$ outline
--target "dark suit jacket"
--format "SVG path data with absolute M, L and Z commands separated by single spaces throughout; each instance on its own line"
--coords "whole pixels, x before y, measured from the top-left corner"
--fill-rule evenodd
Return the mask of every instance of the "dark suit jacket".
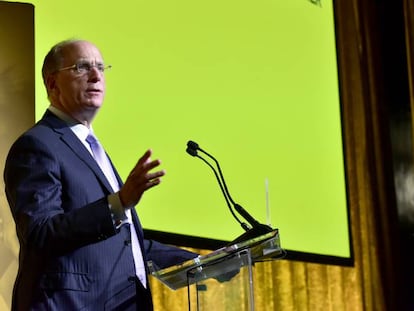
M 136 310 L 152 310 L 152 304 L 149 291 L 144 289 L 134 278 L 134 267 L 130 241 L 129 225 L 124 225 L 118 231 L 114 227 L 107 201 L 107 195 L 111 193 L 111 187 L 91 155 L 66 124 L 50 112 L 46 112 L 42 119 L 15 142 L 7 157 L 4 175 L 7 197 L 15 222 L 20 245 L 19 268 L 13 292 L 13 310 L 126 310 L 130 307 Z M 193 258 L 196 254 L 152 241 L 144 240 L 142 229 L 134 209 L 132 209 L 133 220 L 143 252 L 144 260 L 152 260 L 160 268 L 168 266 Z

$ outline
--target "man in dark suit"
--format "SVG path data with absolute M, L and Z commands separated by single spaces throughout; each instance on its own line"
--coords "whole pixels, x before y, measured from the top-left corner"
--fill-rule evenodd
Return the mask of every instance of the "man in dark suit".
M 159 184 L 165 172 L 157 169 L 161 161 L 151 159 L 151 150 L 146 151 L 123 183 L 106 154 L 103 160 L 99 159 L 99 144 L 93 134 L 91 123 L 102 104 L 105 92 L 104 72 L 107 68 L 97 47 L 89 42 L 81 40 L 69 40 L 56 44 L 45 58 L 42 71 L 44 81 L 51 104 L 41 120 L 14 143 L 7 157 L 4 175 L 7 197 L 15 222 L 20 245 L 19 268 L 13 292 L 13 310 L 153 310 L 147 275 L 146 261 L 150 260 L 162 268 L 193 258 L 198 255 L 175 247 L 144 239 L 142 229 L 134 207 L 139 201 L 144 192 Z

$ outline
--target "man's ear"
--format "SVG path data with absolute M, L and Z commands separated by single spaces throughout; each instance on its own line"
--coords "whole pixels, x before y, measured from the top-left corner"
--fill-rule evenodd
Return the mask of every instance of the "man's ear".
M 55 93 L 56 89 L 57 91 L 56 79 L 55 75 L 51 74 L 46 79 L 46 86 L 48 90 L 48 93 L 51 94 Z

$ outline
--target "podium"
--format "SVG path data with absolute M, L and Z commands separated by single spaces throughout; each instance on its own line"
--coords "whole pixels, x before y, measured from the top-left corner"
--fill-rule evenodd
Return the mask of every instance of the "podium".
M 216 311 L 223 310 L 248 311 L 255 310 L 254 297 L 253 267 L 255 262 L 274 260 L 283 257 L 285 253 L 280 246 L 279 232 L 276 228 L 275 230 L 252 239 L 227 246 L 214 251 L 206 255 L 200 256 L 178 265 L 159 270 L 155 269 L 150 261 L 149 266 L 151 274 L 171 289 L 175 290 L 180 288 L 187 287 L 188 297 L 188 311 L 197 311 L 212 310 Z

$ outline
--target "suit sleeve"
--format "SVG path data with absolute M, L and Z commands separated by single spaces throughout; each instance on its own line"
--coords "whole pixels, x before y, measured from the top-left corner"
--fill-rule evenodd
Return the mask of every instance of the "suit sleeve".
M 4 173 L 6 195 L 16 224 L 17 233 L 21 244 L 28 248 L 36 249 L 43 252 L 62 253 L 102 240 L 116 233 L 108 206 L 106 197 L 103 193 L 101 197 L 91 202 L 84 200 L 85 204 L 77 207 L 66 207 L 63 203 L 68 195 L 63 189 L 63 169 L 58 155 L 53 151 L 53 147 L 45 144 L 32 136 L 22 136 L 12 147 L 7 158 Z M 82 202 L 81 194 L 79 202 Z
M 171 266 L 179 264 L 183 262 L 194 258 L 198 256 L 198 254 L 179 248 L 174 246 L 163 244 L 159 242 L 152 240 L 144 240 L 144 244 L 146 252 L 147 260 L 151 260 L 157 269 L 162 269 Z

